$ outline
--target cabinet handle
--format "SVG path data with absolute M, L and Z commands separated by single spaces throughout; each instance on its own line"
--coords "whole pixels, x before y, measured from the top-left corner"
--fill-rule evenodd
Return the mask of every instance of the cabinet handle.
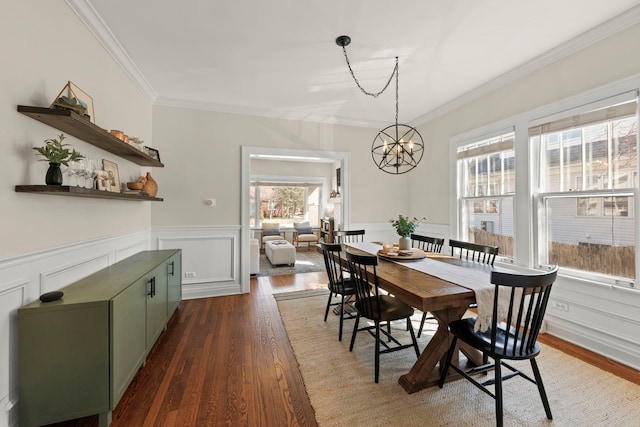
M 174 262 L 173 260 L 171 263 L 170 261 L 169 268 L 170 266 L 169 274 L 172 276 L 174 276 L 175 269 Z
M 149 285 L 149 289 L 148 296 L 152 297 L 152 298 L 154 297 L 156 293 L 155 286 L 155 276 L 148 281 Z

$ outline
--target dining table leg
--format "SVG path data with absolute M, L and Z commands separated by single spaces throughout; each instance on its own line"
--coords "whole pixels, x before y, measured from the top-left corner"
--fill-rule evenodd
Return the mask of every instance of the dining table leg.
M 434 335 L 430 341 L 408 373 L 401 376 L 399 382 L 406 392 L 412 393 L 437 384 L 441 375 L 440 370 L 452 340 L 452 336 L 448 329 L 448 324 L 453 321 L 461 319 L 464 314 L 467 310 L 467 306 L 461 307 L 450 308 L 438 311 L 430 311 L 438 322 L 438 326 Z M 457 351 L 454 358 L 458 357 Z M 454 359 L 454 364 L 458 361 Z

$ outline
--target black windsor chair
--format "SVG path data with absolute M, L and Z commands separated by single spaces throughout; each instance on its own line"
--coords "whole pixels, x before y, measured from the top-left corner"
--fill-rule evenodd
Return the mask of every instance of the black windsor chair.
M 322 249 L 326 268 L 329 279 L 328 288 L 330 291 L 324 316 L 325 323 L 328 316 L 329 310 L 331 306 L 339 306 L 339 341 L 342 341 L 343 325 L 343 319 L 356 319 L 355 313 L 345 313 L 345 296 L 349 297 L 355 295 L 355 286 L 352 282 L 349 277 L 345 277 L 345 273 L 342 268 L 339 261 L 339 256 L 342 248 L 340 244 L 329 244 L 321 242 L 320 244 Z M 336 296 L 340 295 L 340 302 L 333 303 L 332 299 L 334 295 Z
M 498 255 L 499 247 L 450 239 L 448 244 L 451 248 L 451 255 L 455 256 L 455 250 L 457 248 L 460 259 L 476 262 L 493 266 L 494 265 L 495 257 Z
M 412 247 L 420 249 L 429 252 L 436 253 L 440 253 L 444 244 L 444 238 L 438 238 L 427 236 L 415 234 L 411 234 L 412 243 Z M 418 330 L 417 337 L 420 338 L 425 322 L 427 319 L 427 312 L 424 312 L 421 319 L 420 325 Z M 434 319 L 432 316 L 428 319 Z
M 516 274 L 494 271 L 491 275 L 491 283 L 495 285 L 495 292 L 492 318 L 490 327 L 484 332 L 474 330 L 475 318 L 466 318 L 449 323 L 449 329 L 453 336 L 439 382 L 439 388 L 443 387 L 450 367 L 494 399 L 496 412 L 496 426 L 503 426 L 503 381 L 520 375 L 537 386 L 548 420 L 553 418 L 535 357 L 541 352 L 537 339 L 543 320 L 552 286 L 557 276 L 557 264 L 551 271 L 533 275 Z M 485 358 L 492 358 L 493 362 L 465 370 L 450 363 L 459 340 L 482 352 Z M 530 361 L 535 380 L 507 363 L 503 360 L 526 360 Z M 504 302 L 508 301 L 508 309 L 505 322 L 498 318 L 498 302 L 503 294 Z M 488 372 L 495 369 L 495 377 L 480 383 L 472 375 Z M 501 366 L 512 371 L 503 376 Z M 486 386 L 495 385 L 493 394 Z
M 334 242 L 339 244 L 346 243 L 350 243 L 363 242 L 364 238 L 365 230 L 361 229 L 362 230 L 338 230 L 334 231 Z
M 355 307 L 357 314 L 350 345 L 350 352 L 353 349 L 357 333 L 365 330 L 375 337 L 375 368 L 374 379 L 378 384 L 379 376 L 379 359 L 381 354 L 409 348 L 414 348 L 417 357 L 419 357 L 419 349 L 410 319 L 414 312 L 412 307 L 395 297 L 381 293 L 378 284 L 376 269 L 378 262 L 377 256 L 365 255 L 357 255 L 347 251 L 346 255 L 352 280 L 356 289 L 356 298 Z M 403 344 L 391 335 L 390 321 L 405 319 L 409 328 L 412 344 Z M 359 322 L 361 317 L 372 320 L 375 324 L 359 328 Z M 387 323 L 387 330 L 381 329 L 381 323 Z M 380 337 L 381 332 L 389 341 L 387 342 Z M 379 346 L 385 347 L 382 351 Z

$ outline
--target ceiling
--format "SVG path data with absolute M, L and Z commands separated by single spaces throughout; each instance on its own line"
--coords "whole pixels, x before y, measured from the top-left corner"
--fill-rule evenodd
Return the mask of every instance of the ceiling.
M 387 0 L 181 0 L 65 0 L 154 104 L 275 117 L 370 126 L 376 127 L 393 123 L 395 114 L 394 84 L 377 100 L 360 92 L 349 73 L 342 50 L 335 42 L 337 36 L 347 34 L 353 39 L 347 51 L 356 76 L 365 89 L 374 93 L 382 88 L 393 71 L 395 55 L 399 57 L 399 122 L 415 124 L 489 88 L 495 88 L 565 55 L 640 21 L 640 0 L 540 0 L 527 2 L 508 0 L 402 0 L 392 3 Z

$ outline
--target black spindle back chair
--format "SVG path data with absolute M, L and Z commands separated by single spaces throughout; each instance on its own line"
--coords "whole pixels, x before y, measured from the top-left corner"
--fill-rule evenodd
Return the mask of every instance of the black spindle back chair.
M 444 238 L 438 238 L 416 234 L 411 234 L 412 244 L 413 247 L 429 252 L 440 253 L 444 244 Z
M 462 259 L 485 264 L 493 266 L 496 256 L 498 255 L 499 247 L 450 239 L 448 244 L 451 248 L 451 255 L 455 256 L 455 249 L 457 249 L 459 254 L 460 259 Z
M 356 292 L 356 301 L 355 306 L 357 314 L 349 350 L 353 350 L 357 332 L 366 331 L 376 339 L 375 352 L 375 366 L 374 379 L 377 384 L 379 377 L 379 358 L 380 354 L 396 351 L 409 348 L 414 348 L 417 357 L 419 357 L 419 349 L 410 318 L 414 312 L 412 307 L 395 297 L 381 293 L 379 288 L 376 267 L 379 259 L 374 255 L 357 255 L 347 251 L 346 255 L 349 266 L 351 279 L 355 286 Z M 403 344 L 391 334 L 390 321 L 405 319 L 412 339 L 411 344 Z M 359 328 L 360 317 L 364 317 L 374 322 L 373 326 L 366 326 Z M 386 323 L 386 330 L 381 329 L 381 323 Z M 387 341 L 381 338 L 381 333 L 386 337 Z M 382 351 L 379 346 L 385 347 Z
M 494 297 L 491 323 L 486 331 L 474 330 L 475 318 L 462 319 L 449 323 L 449 329 L 453 336 L 439 383 L 441 389 L 447 378 L 449 366 L 495 400 L 496 414 L 496 423 L 498 427 L 503 426 L 503 400 L 502 381 L 519 376 L 537 385 L 548 420 L 553 418 L 538 366 L 535 359 L 541 351 L 537 340 L 546 310 L 552 286 L 557 277 L 558 265 L 550 271 L 540 274 L 527 275 L 493 271 L 491 275 L 491 282 L 494 286 Z M 451 364 L 452 357 L 456 349 L 458 339 L 482 352 L 485 357 L 492 358 L 493 362 L 466 370 Z M 503 360 L 526 360 L 530 361 L 535 380 L 508 364 Z M 495 371 L 494 378 L 479 382 L 471 376 L 491 370 Z M 505 317 L 499 317 L 500 307 L 508 307 Z M 503 365 L 510 371 L 505 375 L 501 375 Z M 494 393 L 487 389 L 487 385 L 494 385 Z
M 355 295 L 355 287 L 349 277 L 345 277 L 345 273 L 341 266 L 339 259 L 342 248 L 340 244 L 329 244 L 321 242 L 320 244 L 322 249 L 327 273 L 329 279 L 328 288 L 330 290 L 324 316 L 325 323 L 328 316 L 329 310 L 331 306 L 340 306 L 339 317 L 339 341 L 342 341 L 343 324 L 343 320 L 357 317 L 351 313 L 345 313 L 344 307 L 346 302 L 345 297 Z M 340 301 L 336 303 L 331 302 L 334 295 L 340 295 Z
M 444 244 L 444 238 L 438 238 L 416 234 L 411 234 L 412 246 L 425 251 L 430 252 L 436 253 L 440 253 Z M 421 321 L 420 326 L 418 330 L 417 337 L 420 338 L 425 322 L 427 319 L 427 312 L 424 312 Z M 435 319 L 431 317 L 430 319 Z
M 363 242 L 364 238 L 365 230 L 361 229 L 362 230 L 338 230 L 334 231 L 334 242 L 342 244 L 345 243 L 350 243 Z

